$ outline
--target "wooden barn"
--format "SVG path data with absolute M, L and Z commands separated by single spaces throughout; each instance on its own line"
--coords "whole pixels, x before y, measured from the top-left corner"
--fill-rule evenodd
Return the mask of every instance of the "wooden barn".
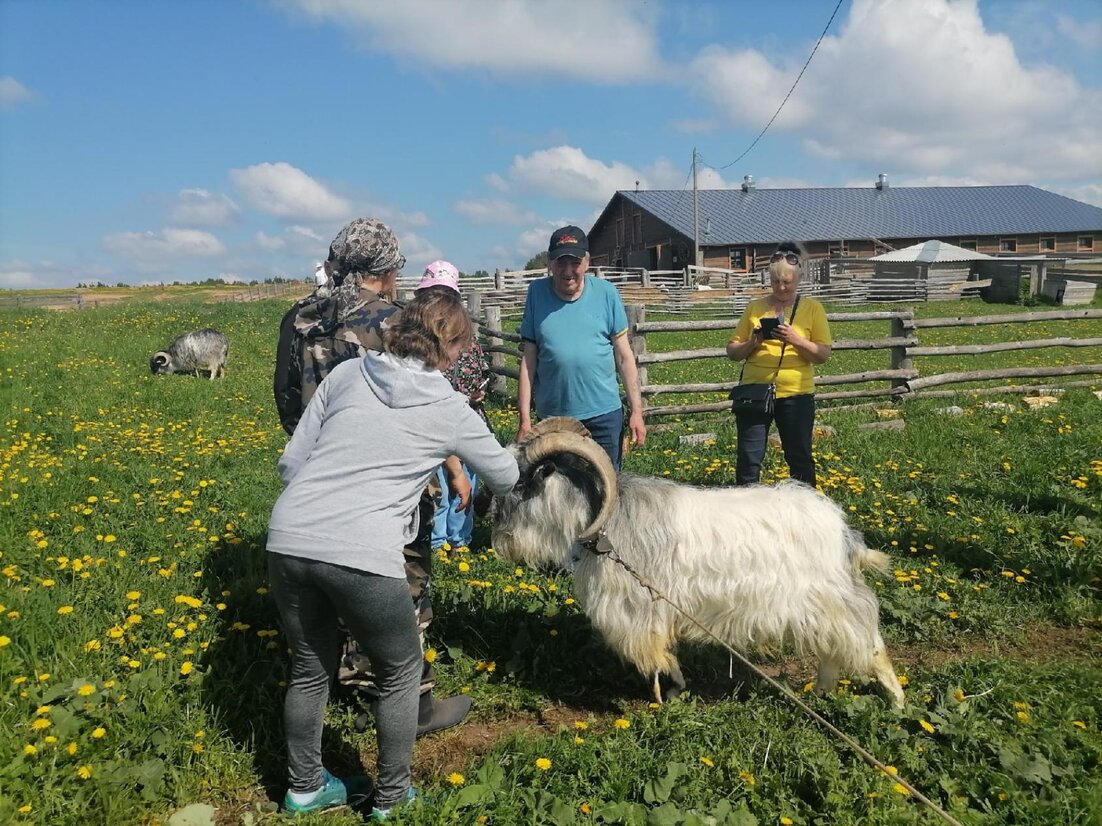
M 891 187 L 885 175 L 868 188 L 757 189 L 748 175 L 739 188 L 699 191 L 699 250 L 694 252 L 693 192 L 682 190 L 620 191 L 614 194 L 588 234 L 594 266 L 641 267 L 650 270 L 681 269 L 691 264 L 745 272 L 762 269 L 778 241 L 792 239 L 803 242 L 812 258 L 865 258 L 934 239 L 968 250 L 993 255 L 1048 255 L 1064 257 L 1102 255 L 1102 209 L 1032 186 Z

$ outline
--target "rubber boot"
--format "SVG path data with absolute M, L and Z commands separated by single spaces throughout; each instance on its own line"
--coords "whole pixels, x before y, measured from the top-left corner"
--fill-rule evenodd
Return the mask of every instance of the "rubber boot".
M 472 702 L 469 696 L 459 695 L 444 699 L 435 699 L 431 690 L 420 695 L 418 718 L 417 737 L 456 726 L 465 718 L 471 708 Z

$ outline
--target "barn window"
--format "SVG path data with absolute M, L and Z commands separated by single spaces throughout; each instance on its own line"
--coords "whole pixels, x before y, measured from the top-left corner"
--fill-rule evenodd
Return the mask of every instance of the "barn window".
M 636 213 L 633 217 L 633 243 L 642 243 L 641 214 Z
M 1042 252 L 1052 252 L 1056 250 L 1056 242 L 1055 237 L 1041 237 L 1039 243 L 1039 250 Z
M 1090 235 L 1083 236 L 1078 236 L 1077 249 L 1080 251 L 1092 251 L 1094 248 L 1094 238 Z
M 958 245 L 963 249 L 974 251 L 978 250 L 977 249 L 977 244 L 976 240 L 972 239 L 967 239 L 969 240 L 961 239 Z
M 621 247 L 624 243 L 624 223 L 623 218 L 618 218 L 616 221 L 616 245 Z
M 1001 238 L 999 242 L 999 251 L 1005 253 L 1017 253 L 1017 238 Z
M 729 247 L 729 268 L 732 270 L 743 271 L 747 271 L 747 249 L 743 247 Z

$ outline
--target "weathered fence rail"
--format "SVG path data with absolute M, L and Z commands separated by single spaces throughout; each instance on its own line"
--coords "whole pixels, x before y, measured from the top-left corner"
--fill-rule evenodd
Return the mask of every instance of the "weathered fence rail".
M 874 338 L 839 338 L 833 344 L 834 351 L 888 351 L 888 368 L 816 377 L 817 399 L 824 401 L 846 401 L 876 399 L 896 400 L 919 396 L 941 396 L 956 393 L 1024 393 L 1038 389 L 1034 384 L 932 391 L 935 387 L 1022 378 L 1051 378 L 1102 374 L 1102 364 L 1022 366 L 921 374 L 913 362 L 916 357 L 931 358 L 1049 348 L 1102 346 L 1102 337 L 1063 337 L 959 345 L 921 346 L 919 332 L 925 329 L 1042 323 L 1046 322 L 1102 319 L 1102 309 L 1075 309 L 982 316 L 916 319 L 910 307 L 885 311 L 826 314 L 830 322 L 888 321 L 891 327 L 889 336 Z M 628 305 L 629 328 L 648 419 L 679 415 L 726 411 L 730 404 L 725 398 L 657 406 L 653 401 L 662 395 L 726 393 L 738 383 L 735 379 L 715 382 L 649 383 L 649 366 L 694 360 L 726 359 L 725 347 L 652 352 L 648 347 L 647 334 L 678 332 L 701 332 L 734 329 L 735 320 L 647 321 L 645 306 Z M 491 359 L 494 391 L 505 394 L 508 378 L 516 379 L 519 371 L 506 361 L 519 359 L 520 336 L 502 329 L 501 307 L 486 308 L 486 321 L 481 327 Z M 835 389 L 847 385 L 862 385 L 853 389 Z

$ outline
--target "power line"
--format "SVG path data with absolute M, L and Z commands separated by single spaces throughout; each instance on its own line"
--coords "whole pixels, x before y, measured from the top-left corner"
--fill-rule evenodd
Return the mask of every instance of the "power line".
M 736 158 L 732 162 L 720 167 L 716 167 L 706 164 L 717 171 L 726 169 L 737 163 L 751 151 L 765 134 L 776 119 L 799 83 L 821 43 L 828 31 L 843 1 L 838 0 L 833 12 L 799 74 L 786 95 L 766 125 L 748 147 Z

